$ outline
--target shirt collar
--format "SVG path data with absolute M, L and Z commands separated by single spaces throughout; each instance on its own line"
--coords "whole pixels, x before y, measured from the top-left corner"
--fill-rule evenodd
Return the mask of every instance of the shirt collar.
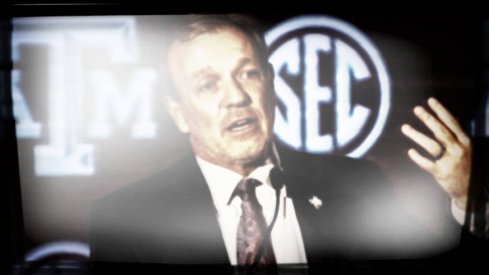
M 198 164 L 210 189 L 213 199 L 217 207 L 221 207 L 226 206 L 236 186 L 243 177 L 243 176 L 233 171 L 205 160 L 195 155 Z M 280 160 L 274 143 L 272 146 L 272 155 L 263 166 L 258 167 L 249 174 L 247 178 L 253 178 L 263 183 L 268 188 L 272 188 L 269 176 L 271 170 L 275 165 L 272 163 L 276 163 L 279 168 L 280 166 Z
M 196 156 L 197 162 L 203 173 L 205 179 L 210 189 L 213 198 L 216 203 L 221 206 L 227 205 L 230 197 L 236 186 L 241 180 L 244 177 L 233 171 L 209 162 Z M 259 167 L 252 171 L 248 177 L 255 179 L 271 187 L 269 179 L 269 173 L 274 166 L 271 162 Z

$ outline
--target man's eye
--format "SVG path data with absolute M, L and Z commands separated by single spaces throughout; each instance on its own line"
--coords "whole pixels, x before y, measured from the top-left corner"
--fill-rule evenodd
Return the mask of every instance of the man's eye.
M 199 91 L 204 92 L 215 91 L 217 89 L 218 85 L 216 81 L 204 81 L 199 87 Z
M 256 79 L 261 77 L 261 73 L 259 69 L 249 69 L 251 70 L 246 70 L 242 75 L 241 77 L 244 79 Z

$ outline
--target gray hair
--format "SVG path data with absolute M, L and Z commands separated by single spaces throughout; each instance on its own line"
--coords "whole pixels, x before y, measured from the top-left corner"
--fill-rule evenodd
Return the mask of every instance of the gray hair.
M 170 26 L 171 31 L 169 32 L 170 38 L 170 45 L 176 42 L 187 42 L 202 34 L 216 32 L 225 28 L 234 28 L 243 33 L 248 38 L 259 61 L 262 68 L 267 68 L 269 53 L 263 34 L 263 30 L 260 24 L 254 18 L 240 14 L 192 14 L 190 15 L 178 15 L 171 19 Z M 163 70 L 166 79 L 164 87 L 166 96 L 178 97 L 178 93 L 176 93 L 176 88 L 170 75 L 167 62 L 165 62 Z

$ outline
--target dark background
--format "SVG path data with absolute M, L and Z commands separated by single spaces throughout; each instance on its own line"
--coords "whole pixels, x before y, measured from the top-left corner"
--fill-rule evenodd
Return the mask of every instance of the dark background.
M 422 213 L 417 217 L 436 231 L 444 230 L 444 218 L 440 218 L 439 223 L 432 223 L 432 217 L 436 217 L 449 202 L 433 180 L 409 161 L 405 152 L 412 144 L 399 133 L 401 124 L 407 122 L 422 128 L 410 111 L 418 104 L 426 105 L 426 99 L 430 96 L 435 96 L 448 107 L 473 138 L 478 170 L 483 170 L 487 163 L 487 113 L 489 50 L 489 29 L 488 18 L 483 12 L 458 10 L 430 12 L 368 12 L 350 11 L 345 8 L 330 7 L 291 8 L 294 12 L 256 12 L 253 8 L 237 6 L 229 7 L 199 5 L 189 8 L 182 3 L 174 9 L 149 6 L 120 5 L 47 7 L 17 6 L 2 18 L 0 37 L 1 63 L 0 93 L 1 183 L 1 217 L 7 233 L 0 238 L 5 245 L 2 266 L 7 270 L 12 263 L 21 261 L 24 253 L 44 242 L 59 239 L 72 239 L 86 241 L 86 217 L 93 200 L 168 165 L 186 146 L 185 142 L 173 142 L 167 138 L 158 141 L 161 151 L 153 152 L 155 143 L 134 142 L 127 137 L 97 145 L 108 151 L 111 157 L 100 161 L 100 173 L 90 179 L 91 189 L 85 189 L 87 178 L 47 178 L 37 179 L 32 173 L 25 176 L 33 182 L 22 182 L 19 173 L 27 163 L 19 160 L 17 145 L 34 146 L 36 142 L 18 141 L 15 137 L 15 127 L 10 100 L 10 71 L 13 65 L 10 59 L 10 16 L 136 14 L 158 14 L 200 12 L 251 12 L 268 27 L 298 14 L 323 14 L 333 16 L 348 22 L 360 29 L 373 41 L 382 54 L 391 78 L 392 96 L 390 115 L 381 138 L 365 157 L 377 161 L 395 185 L 396 193 L 414 213 Z M 25 226 L 24 214 L 33 217 L 32 210 L 20 198 L 27 193 L 34 195 L 42 191 L 38 186 L 49 186 L 50 197 L 56 198 L 57 193 L 70 196 L 61 199 L 55 216 L 46 219 L 79 220 L 82 228 L 67 230 L 71 225 L 61 223 L 51 229 L 45 229 L 49 234 L 40 234 L 40 228 L 51 225 L 42 221 L 28 219 Z M 124 158 L 127 152 L 110 150 L 131 141 L 134 149 L 130 151 L 144 157 L 149 153 L 153 160 L 142 170 L 134 163 Z M 477 171 L 477 182 L 485 182 L 486 173 Z M 121 173 L 119 181 L 113 181 L 112 176 L 114 171 Z M 164 131 L 169 131 L 178 138 L 175 127 L 169 126 Z M 168 122 L 168 118 L 161 112 L 164 121 Z

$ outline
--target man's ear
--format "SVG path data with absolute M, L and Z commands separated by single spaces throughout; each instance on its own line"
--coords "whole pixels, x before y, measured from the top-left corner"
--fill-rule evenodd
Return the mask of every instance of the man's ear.
M 170 115 L 178 128 L 182 133 L 187 133 L 189 132 L 189 128 L 185 117 L 183 107 L 181 102 L 169 96 L 165 96 L 164 99 L 164 103 L 167 111 Z

